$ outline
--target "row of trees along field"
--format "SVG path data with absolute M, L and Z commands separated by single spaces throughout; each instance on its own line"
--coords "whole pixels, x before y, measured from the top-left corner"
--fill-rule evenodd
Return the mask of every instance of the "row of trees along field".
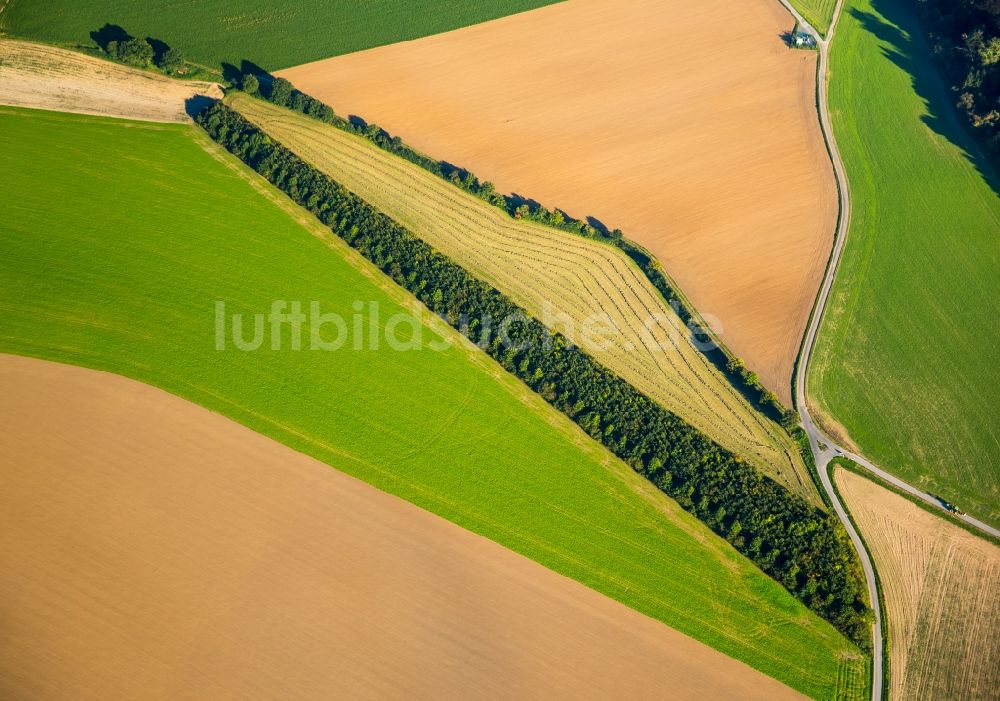
M 284 148 L 223 103 L 215 103 L 196 118 L 209 135 L 308 210 L 418 299 L 469 337 L 508 370 L 734 546 L 807 605 L 862 648 L 870 648 L 869 630 L 870 612 L 864 601 L 864 581 L 845 531 L 835 517 L 817 509 L 716 444 L 641 393 L 524 312 L 500 292 L 478 280 L 392 220 Z M 513 320 L 503 339 L 489 321 Z
M 90 35 L 108 57 L 123 64 L 146 69 L 155 67 L 168 74 L 179 74 L 185 71 L 185 58 L 181 52 L 159 40 L 151 38 L 143 38 L 132 36 L 120 27 L 113 25 L 106 25 Z
M 1000 0 L 919 0 L 918 5 L 921 21 L 929 37 L 933 52 L 941 62 L 949 82 L 957 96 L 957 105 L 967 116 L 974 131 L 985 144 L 994 158 L 1000 155 Z
M 241 87 L 245 92 L 273 103 L 302 113 L 346 131 L 363 137 L 383 149 L 413 163 L 506 212 L 511 217 L 530 220 L 565 231 L 608 242 L 622 250 L 640 267 L 651 282 L 704 344 L 708 345 L 709 336 L 698 324 L 692 312 L 673 287 L 659 262 L 641 248 L 626 238 L 620 229 L 608 230 L 595 222 L 573 218 L 558 209 L 548 209 L 537 202 L 499 193 L 489 181 L 482 181 L 469 171 L 422 154 L 375 124 L 368 124 L 357 118 L 346 120 L 338 116 L 330 106 L 296 89 L 290 81 L 265 74 L 246 73 L 242 77 Z M 745 366 L 741 360 L 731 357 L 719 349 L 708 353 L 709 358 L 755 407 L 793 432 L 798 423 L 797 413 L 781 405 L 776 395 L 761 384 L 759 377 Z

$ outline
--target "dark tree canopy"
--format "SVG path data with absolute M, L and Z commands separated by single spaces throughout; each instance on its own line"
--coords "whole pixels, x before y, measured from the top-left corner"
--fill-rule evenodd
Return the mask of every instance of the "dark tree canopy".
M 173 48 L 168 48 L 160 58 L 158 66 L 167 73 L 174 73 L 183 66 L 184 62 L 183 54 L 177 49 Z
M 273 78 L 269 94 L 269 99 L 276 104 L 283 106 L 289 106 L 292 97 L 293 89 L 292 84 L 287 80 L 283 78 Z
M 152 64 L 154 55 L 153 48 L 147 40 L 136 37 L 132 37 L 123 41 L 110 41 L 107 46 L 107 53 L 113 58 L 126 64 L 138 67 L 147 67 Z
M 955 95 L 957 107 L 965 114 L 974 132 L 985 144 L 989 152 L 995 157 L 1000 154 L 1000 0 L 918 0 L 922 24 L 928 35 L 935 55 L 939 60 Z
M 242 90 L 253 96 L 258 95 L 260 87 L 258 79 L 254 74 L 246 74 L 242 80 Z

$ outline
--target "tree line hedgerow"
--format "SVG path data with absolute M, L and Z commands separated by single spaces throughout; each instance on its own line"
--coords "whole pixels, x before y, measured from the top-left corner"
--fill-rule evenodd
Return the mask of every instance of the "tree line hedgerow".
M 503 294 L 474 277 L 382 213 L 301 159 L 222 103 L 214 103 L 196 118 L 209 135 L 315 216 L 433 311 L 464 333 L 508 370 L 756 563 L 764 571 L 861 647 L 868 650 L 870 613 L 864 601 L 863 577 L 845 531 L 835 517 L 815 508 L 724 449 L 593 360 L 563 337 L 529 316 Z M 514 319 L 503 342 L 478 320 Z
M 91 32 L 91 37 L 108 57 L 121 63 L 139 68 L 149 69 L 155 67 L 167 74 L 181 75 L 188 72 L 183 55 L 178 49 L 171 47 L 162 41 L 151 37 L 142 38 L 133 36 L 120 26 L 107 24 L 99 29 Z
M 667 277 L 660 263 L 641 247 L 626 238 L 620 229 L 608 230 L 597 222 L 575 219 L 559 209 L 548 209 L 534 201 L 499 193 L 490 181 L 482 181 L 469 171 L 422 154 L 375 124 L 368 124 L 358 118 L 346 120 L 337 115 L 330 106 L 296 89 L 290 81 L 263 73 L 246 73 L 241 77 L 240 87 L 247 93 L 322 121 L 343 130 L 363 137 L 383 149 L 419 166 L 518 219 L 526 219 L 568 232 L 607 242 L 619 248 L 635 262 L 654 286 L 702 343 L 702 347 L 711 347 L 710 338 Z M 754 406 L 790 430 L 798 423 L 796 413 L 782 405 L 776 396 L 762 385 L 758 376 L 721 348 L 705 353 L 715 365 Z

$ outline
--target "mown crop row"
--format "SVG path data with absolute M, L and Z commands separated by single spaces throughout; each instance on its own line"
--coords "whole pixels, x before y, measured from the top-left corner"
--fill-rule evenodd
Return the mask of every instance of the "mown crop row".
M 503 211 L 512 218 L 536 222 L 557 229 L 608 243 L 618 248 L 636 263 L 653 286 L 706 348 L 705 355 L 739 392 L 761 412 L 789 427 L 797 425 L 797 414 L 782 405 L 775 394 L 763 386 L 757 375 L 747 368 L 714 338 L 686 299 L 667 276 L 661 264 L 646 250 L 626 237 L 620 229 L 608 230 L 595 221 L 577 219 L 557 208 L 549 209 L 534 201 L 521 196 L 499 193 L 490 181 L 482 181 L 468 170 L 447 162 L 437 160 L 418 151 L 407 144 L 398 136 L 393 136 L 376 124 L 369 124 L 357 117 L 343 119 L 328 105 L 297 89 L 288 80 L 259 72 L 245 74 L 236 78 L 247 93 L 362 137 L 382 149 L 414 164 Z
M 755 410 L 712 365 L 691 339 L 691 332 L 632 261 L 608 244 L 509 216 L 480 199 L 359 137 L 289 110 L 236 92 L 226 96 L 226 104 L 309 163 L 409 230 L 476 277 L 498 289 L 535 318 L 583 347 L 595 360 L 730 451 L 741 456 L 794 491 L 818 503 L 808 474 L 785 431 Z
M 209 135 L 304 207 L 437 314 L 464 331 L 492 357 L 622 459 L 753 560 L 763 570 L 859 646 L 869 648 L 868 623 L 871 615 L 864 601 L 864 582 L 846 534 L 835 518 L 815 508 L 724 449 L 593 360 L 559 333 L 552 332 L 499 292 L 479 280 L 327 176 L 313 168 L 227 106 L 217 102 L 196 118 Z M 468 319 L 515 319 L 504 340 Z

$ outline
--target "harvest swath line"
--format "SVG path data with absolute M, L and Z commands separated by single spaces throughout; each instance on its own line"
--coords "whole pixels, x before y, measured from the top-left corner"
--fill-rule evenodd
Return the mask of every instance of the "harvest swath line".
M 514 220 L 497 209 L 399 157 L 384 152 L 362 138 L 241 93 L 231 93 L 226 102 L 305 159 L 414 232 L 481 279 L 508 293 L 534 316 L 544 321 L 547 311 L 568 316 L 574 323 L 573 329 L 550 317 L 549 325 L 578 342 L 586 318 L 596 312 L 606 313 L 621 334 L 608 349 L 584 344 L 585 350 L 646 394 L 809 500 L 818 502 L 810 476 L 786 432 L 754 410 L 692 344 L 683 323 L 629 258 L 609 245 L 530 222 Z

